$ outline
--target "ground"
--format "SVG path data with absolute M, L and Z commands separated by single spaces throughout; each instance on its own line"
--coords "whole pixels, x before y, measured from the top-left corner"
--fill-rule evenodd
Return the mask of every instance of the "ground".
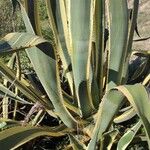
M 150 37 L 150 0 L 139 0 L 140 2 L 139 12 L 138 21 L 138 26 L 139 32 L 142 38 L 149 37 Z M 150 38 L 149 40 L 136 43 L 134 43 L 133 48 L 138 49 L 146 50 L 150 50 Z M 129 2 L 129 6 L 131 7 L 133 0 L 128 0 Z M 137 39 L 138 38 L 136 34 L 135 35 L 135 39 Z

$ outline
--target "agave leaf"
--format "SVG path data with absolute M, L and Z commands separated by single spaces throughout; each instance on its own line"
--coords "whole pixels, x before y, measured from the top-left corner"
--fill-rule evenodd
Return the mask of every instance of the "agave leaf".
M 5 78 L 17 87 L 27 98 L 33 102 L 37 102 L 38 100 L 44 107 L 45 105 L 45 108 L 49 110 L 49 114 L 50 112 L 52 116 L 56 116 L 54 112 L 50 110 L 54 109 L 54 108 L 51 102 L 49 102 L 45 96 L 41 95 L 39 91 L 34 88 L 25 80 L 21 78 L 21 80 L 18 80 L 16 77 L 16 76 L 12 70 L 7 67 L 2 63 L 0 61 L 0 69 L 2 73 L 3 73 Z M 9 89 L 4 90 L 4 92 L 7 92 L 2 94 L 8 94 L 7 90 Z M 29 102 L 27 102 L 24 100 L 23 100 L 24 102 L 29 104 Z M 15 99 L 17 98 L 15 94 Z
M 146 56 L 150 55 L 150 50 L 134 50 L 132 54 L 133 55 L 138 55 L 138 54 Z
M 135 73 L 131 76 L 130 83 L 134 83 L 139 81 L 148 74 L 149 71 L 150 57 L 149 58 L 141 62 L 141 63 L 134 72 Z
M 101 103 L 100 104 L 97 116 L 96 124 L 94 128 L 90 143 L 89 144 L 87 150 L 95 150 L 97 142 L 98 141 L 102 138 L 102 134 L 110 127 L 111 122 L 112 122 L 115 115 L 118 111 L 122 101 L 123 101 L 124 96 L 119 92 L 116 90 L 117 91 L 110 90 L 103 98 Z
M 128 67 L 128 63 L 131 55 L 132 47 L 134 32 L 134 31 L 136 28 L 137 20 L 138 10 L 139 4 L 139 0 L 134 0 L 133 8 L 131 17 L 131 21 L 129 21 L 129 30 L 127 42 L 127 47 L 126 45 L 127 50 L 124 52 L 123 56 L 125 60 L 124 60 L 125 62 L 123 63 L 122 61 L 121 71 L 122 75 L 121 76 L 122 80 L 122 84 L 125 84 L 127 80 Z
M 139 37 L 141 37 L 139 33 L 137 22 L 137 20 L 135 24 L 135 29 L 134 29 L 136 33 L 138 36 Z M 129 9 L 130 20 L 134 19 L 133 18 L 133 11 L 134 7 L 133 9 Z
M 80 109 L 77 107 L 73 105 L 65 99 L 64 98 L 64 103 L 65 107 L 69 109 L 70 110 L 71 110 L 78 115 L 80 115 Z
M 150 37 L 146 37 L 146 38 L 135 39 L 132 41 L 136 42 L 139 42 L 144 41 L 150 39 Z
M 147 138 L 148 138 L 148 144 L 150 148 L 150 115 L 149 111 L 150 103 L 147 91 L 146 90 L 143 85 L 139 84 L 137 84 L 135 85 L 130 86 L 128 85 L 117 87 L 117 89 L 121 91 L 127 98 L 137 113 L 141 120 L 145 130 Z
M 3 54 L 7 53 L 16 52 L 16 51 L 31 47 L 36 46 L 40 46 L 40 44 L 47 42 L 46 40 L 40 37 L 36 36 L 32 34 L 26 33 L 10 33 L 6 35 L 0 42 L 0 53 Z
M 100 150 L 111 150 L 113 145 L 115 141 L 115 139 L 119 132 L 118 130 L 112 130 L 114 131 L 110 131 L 106 133 L 105 132 L 102 138 L 101 142 L 100 146 L 101 144 Z
M 137 113 L 141 119 L 143 124 L 145 128 L 146 134 L 149 140 L 149 133 L 150 126 L 149 121 L 149 112 L 150 102 L 145 88 L 140 84 L 135 84 L 137 85 L 129 85 L 117 87 L 116 88 L 109 91 L 104 97 L 101 104 L 100 105 L 98 113 L 97 120 L 95 127 L 93 131 L 93 135 L 90 142 L 88 146 L 88 150 L 94 150 L 96 145 L 97 141 L 102 138 L 102 134 L 110 127 L 110 123 L 111 123 L 113 119 L 115 114 L 117 113 L 124 96 L 122 95 L 125 95 L 131 104 L 134 109 Z M 119 90 L 119 91 L 114 90 L 117 89 Z M 121 93 L 119 92 L 120 91 L 121 91 Z
M 69 21 L 67 17 L 65 5 L 65 2 L 63 0 L 57 1 L 46 0 L 47 10 L 50 22 L 50 25 L 54 34 L 54 35 L 55 44 L 61 44 L 58 46 L 62 46 L 59 48 L 63 48 L 59 50 L 62 51 L 57 53 L 64 53 L 62 54 L 66 57 L 68 56 L 69 58 L 65 61 L 68 61 L 69 65 L 70 56 L 67 54 L 70 54 L 69 50 L 70 52 L 71 48 L 70 50 L 70 44 L 69 33 L 68 24 L 67 22 Z
M 108 80 L 108 84 L 107 89 L 109 89 L 115 86 L 116 85 L 120 85 L 122 80 L 122 70 L 126 56 L 127 52 L 126 48 L 128 33 L 128 14 L 127 1 L 121 0 L 109 0 L 109 4 L 106 4 L 110 7 L 108 7 L 109 13 L 109 29 L 110 33 L 109 44 L 109 57 L 110 55 L 109 61 L 109 65 Z
M 62 90 L 63 97 L 64 101 L 64 104 L 66 107 L 79 115 L 80 115 L 80 111 L 74 99 L 75 98 L 69 95 L 64 91 Z
M 8 64 L 6 65 L 10 68 L 13 69 L 15 65 L 16 59 L 16 53 L 14 53 L 9 60 Z
M 105 13 L 105 8 L 104 6 L 105 2 L 101 0 L 95 0 L 95 10 L 93 18 L 93 26 L 92 41 L 91 58 L 92 70 L 89 70 L 93 72 L 92 75 L 92 79 L 90 87 L 92 98 L 93 103 L 95 108 L 97 109 L 99 105 L 101 98 L 103 94 L 103 76 L 104 54 L 104 38 L 105 22 L 104 17 Z
M 13 120 L 4 118 L 0 118 L 0 122 L 6 122 L 8 124 L 20 124 L 20 122 Z
M 15 94 L 11 91 L 10 92 L 9 88 L 7 88 L 1 84 L 0 85 L 0 94 L 2 97 L 6 97 L 6 96 L 15 100 L 19 101 L 21 103 L 26 104 L 30 104 L 32 103 L 25 101 L 27 100 L 24 100 Z M 8 107 L 8 106 L 7 105 L 7 107 Z
M 31 120 L 31 125 L 34 126 L 40 125 L 39 124 L 43 119 L 45 116 L 45 112 L 42 110 L 40 110 L 36 115 L 32 121 Z
M 134 0 L 134 5 L 132 9 L 129 9 L 129 14 L 131 23 L 133 21 L 132 18 L 133 20 L 133 15 L 136 15 L 134 14 L 133 13 L 133 9 L 135 13 L 135 8 L 134 10 L 135 6 L 134 8 L 136 2 Z M 137 19 L 134 23 L 135 25 L 135 29 L 134 29 L 136 33 L 138 36 L 139 37 L 141 37 L 139 33 L 137 22 Z M 137 6 L 136 8 L 138 8 Z
M 3 110 L 3 118 L 8 118 L 8 108 L 9 98 L 5 96 L 4 95 L 3 102 L 3 108 L 2 106 Z M 9 67 L 12 69 L 14 68 L 16 58 L 16 54 L 13 54 L 10 59 L 7 65 Z M 7 85 L 8 81 L 5 79 L 4 78 L 3 85 L 7 87 Z
M 69 134 L 70 141 L 72 146 L 73 150 L 86 150 L 86 145 L 85 147 L 84 143 L 82 143 L 76 138 L 71 134 Z
M 65 6 L 63 1 L 49 1 L 49 0 L 47 1 L 47 5 L 50 21 L 51 21 L 50 23 L 55 36 L 55 38 L 57 38 L 56 42 L 57 40 L 58 42 L 58 47 L 59 45 L 59 39 L 60 41 L 61 47 L 63 48 L 63 52 L 66 56 L 64 57 L 68 58 L 70 58 L 70 56 L 68 57 L 67 54 L 69 52 L 65 52 L 67 48 L 68 50 L 70 46 L 68 42 L 69 40 L 68 35 L 69 37 L 68 33 L 69 35 L 68 31 L 69 32 L 67 27 L 68 25 L 67 26 L 67 21 L 66 16 L 67 18 L 65 11 Z M 70 59 L 66 66 L 64 66 L 65 68 L 69 66 L 70 64 Z M 56 6 L 55 7 L 55 10 L 54 7 L 53 8 L 53 10 L 51 6 Z M 64 62 L 64 61 L 61 56 L 62 62 Z M 60 57 L 61 55 L 61 48 L 60 50 Z M 65 39 L 67 39 L 66 42 L 65 44 Z M 65 33 L 64 31 L 65 29 Z M 59 34 L 59 38 L 58 36 Z
M 16 68 L 17 68 L 16 72 L 16 76 L 20 81 L 21 79 L 21 74 L 22 74 L 21 70 L 21 66 L 20 57 L 18 52 L 16 52 Z M 16 100 L 15 103 L 13 114 L 13 118 L 17 117 L 16 116 L 17 109 L 18 105 L 18 103 Z M 16 86 L 15 88 L 15 94 L 18 95 L 19 94 L 19 90 Z
M 94 3 L 95 1 L 88 0 L 84 0 L 80 1 L 81 0 L 78 0 L 74 1 L 70 1 L 70 20 L 69 25 L 71 33 L 72 46 L 72 50 L 71 55 L 73 72 L 75 88 L 77 98 L 79 107 L 81 110 L 81 116 L 86 117 L 93 113 L 94 107 L 92 101 L 90 86 L 91 82 L 91 76 L 92 72 L 91 71 L 91 63 L 90 65 L 91 52 L 92 36 L 93 24 L 92 24 L 94 8 L 95 4 Z
M 92 124 L 93 123 L 89 124 L 85 127 L 84 128 L 83 130 L 85 134 L 86 133 L 89 137 L 92 137 L 93 130 L 95 126 L 94 123 Z
M 52 102 L 55 109 L 61 119 L 68 127 L 75 128 L 76 126 L 76 120 L 74 119 L 66 108 L 63 102 L 63 98 L 61 90 L 59 73 L 58 66 L 58 65 L 55 59 L 56 59 L 56 49 L 49 43 L 48 43 L 40 46 L 26 49 L 26 51 L 28 55 L 39 78 L 47 94 Z M 28 32 L 32 32 L 30 33 L 35 34 L 32 27 L 28 17 L 25 10 L 21 4 L 20 3 L 22 15 L 27 31 Z
M 13 84 L 18 87 L 19 90 L 31 100 L 34 102 L 36 102 L 38 99 L 42 105 L 43 104 L 46 108 L 51 110 L 52 108 L 53 110 L 53 107 L 50 101 L 41 95 L 40 92 L 31 86 L 30 85 L 27 81 L 21 78 L 21 80 L 18 80 L 16 77 L 14 72 L 3 64 L 3 63 L 0 62 L 0 69 L 5 76 L 5 78 Z M 64 105 L 71 110 L 78 114 L 79 114 L 79 111 L 75 104 L 73 103 L 72 98 L 73 97 L 71 97 L 65 93 L 63 91 L 64 97 Z M 2 96 L 3 96 L 7 93 L 8 96 L 8 94 L 7 90 L 5 90 L 4 92 L 3 90 Z M 17 98 L 15 94 L 13 93 L 15 95 L 15 99 Z M 4 93 L 5 91 L 6 93 Z
M 144 80 L 142 84 L 145 85 L 147 85 L 149 83 L 150 79 L 150 74 L 148 74 Z
M 68 27 L 68 23 L 65 6 L 65 2 L 63 0 L 57 1 L 46 0 L 47 11 L 48 13 L 50 26 L 53 32 L 54 36 L 54 41 L 56 45 L 58 54 L 59 54 L 63 65 L 63 69 L 65 70 L 69 70 L 67 74 L 66 75 L 67 78 L 69 83 L 70 89 L 73 95 L 73 80 L 71 71 L 71 67 L 70 50 L 71 52 L 70 44 L 69 31 Z
M 48 109 L 53 109 L 53 107 L 49 101 L 49 104 L 48 105 L 44 103 L 46 102 L 45 101 L 47 102 L 46 103 L 48 103 L 47 100 L 45 100 L 46 99 L 42 98 L 42 95 L 38 95 L 40 94 L 34 89 L 33 90 L 33 86 L 32 88 L 29 83 L 27 83 L 24 79 L 18 80 L 16 77 L 16 76 L 13 71 L 1 62 L 0 63 L 0 71 L 4 74 L 5 78 L 16 86 L 17 86 L 19 90 L 31 100 L 34 102 L 40 101 L 39 102 L 42 104 Z
M 36 127 L 26 126 L 19 126 L 15 127 L 12 127 L 3 131 L 0 132 L 0 147 L 3 147 L 3 149 L 12 149 L 12 150 L 17 148 L 27 142 L 37 137 L 42 136 L 51 136 L 55 137 L 62 136 L 65 134 L 61 131 L 55 132 L 45 128 Z
M 32 26 L 34 30 L 35 34 L 41 36 L 42 35 L 40 25 L 40 19 L 39 15 L 38 11 L 39 13 L 38 8 L 38 4 L 39 2 L 38 1 L 24 0 L 26 11 L 30 20 Z
M 133 9 L 132 13 L 131 22 L 129 28 L 129 35 L 128 39 L 127 50 L 128 52 L 126 53 L 130 53 L 132 50 L 132 45 L 134 33 L 134 30 L 136 26 L 137 22 L 138 9 L 139 5 L 139 0 L 134 0 Z
M 136 114 L 135 110 L 132 108 L 126 111 L 125 112 L 114 119 L 114 123 L 120 123 L 128 120 L 134 117 Z
M 11 127 L 17 127 L 17 126 L 20 126 L 21 124 L 20 122 L 5 118 L 3 118 L 0 119 L 0 123 L 2 128 L 1 128 L 1 131 L 8 129 L 8 128 L 11 128 Z M 3 127 L 2 127 L 3 126 Z
M 0 129 L 2 129 L 7 125 L 6 122 L 0 122 Z
M 137 132 L 142 125 L 141 119 L 140 121 L 139 121 L 130 129 L 123 135 L 119 141 L 117 146 L 117 150 L 121 150 L 119 149 L 124 150 L 125 150 L 131 142 L 135 136 Z
M 102 0 L 96 0 L 95 7 L 95 15 L 94 13 L 95 20 L 93 21 L 95 25 L 93 25 L 94 31 L 95 31 L 93 36 L 96 36 L 94 41 L 96 46 L 95 47 L 95 57 L 96 61 L 95 68 L 95 73 L 98 85 L 100 92 L 99 90 L 100 94 L 100 97 L 102 97 L 103 93 L 102 91 L 103 87 L 103 78 L 104 74 L 103 73 L 104 57 L 104 39 L 105 23 L 105 2 Z M 94 104 L 98 106 L 99 102 L 100 102 L 99 99 L 101 98 L 98 98 L 98 103 Z

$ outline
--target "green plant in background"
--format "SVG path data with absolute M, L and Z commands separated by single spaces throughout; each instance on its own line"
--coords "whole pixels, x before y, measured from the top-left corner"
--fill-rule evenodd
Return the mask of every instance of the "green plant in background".
M 7 66 L 0 61 L 0 70 L 2 74 L 1 87 L 0 87 L 2 98 L 2 114 L 0 126 L 1 130 L 0 135 L 0 146 L 4 149 L 15 149 L 27 142 L 40 136 L 44 136 L 57 137 L 65 135 L 69 136 L 70 142 L 65 149 L 86 149 L 90 150 L 101 149 L 125 149 L 129 146 L 133 146 L 135 141 L 138 140 L 142 143 L 146 141 L 150 149 L 150 113 L 149 109 L 150 105 L 149 96 L 146 87 L 149 89 L 149 70 L 147 70 L 150 61 L 149 52 L 137 51 L 132 51 L 132 46 L 133 36 L 137 18 L 139 1 L 134 0 L 134 6 L 132 10 L 132 14 L 130 14 L 127 5 L 127 1 L 121 0 L 109 0 L 105 1 L 101 0 L 45 0 L 50 25 L 53 35 L 53 41 L 43 39 L 40 25 L 40 21 L 38 7 L 38 1 L 24 0 L 25 9 L 19 1 L 12 0 L 13 8 L 19 5 L 26 28 L 26 32 L 22 33 L 10 33 L 3 38 L 0 42 L 0 55 L 13 54 Z M 25 50 L 31 62 L 41 84 L 35 84 L 33 78 L 26 78 L 21 71 L 19 55 L 19 50 Z M 139 55 L 145 59 L 141 64 L 132 70 L 134 72 L 130 75 L 128 71 L 129 65 L 129 60 L 133 54 Z M 46 112 L 51 116 L 61 121 L 59 125 L 51 127 L 45 126 L 39 126 L 44 117 Z M 28 114 L 23 121 L 17 121 L 17 113 L 20 103 L 31 108 Z M 9 117 L 9 110 L 8 106 L 10 101 L 14 100 L 13 117 Z M 118 128 L 126 121 L 128 121 L 128 127 L 122 131 Z M 110 35 L 106 35 L 106 26 Z M 45 90 L 41 90 L 41 85 Z M 107 7 L 105 10 L 105 3 Z

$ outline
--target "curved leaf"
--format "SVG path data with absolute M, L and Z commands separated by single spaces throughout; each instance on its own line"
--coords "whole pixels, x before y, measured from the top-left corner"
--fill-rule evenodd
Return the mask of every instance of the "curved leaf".
M 40 44 L 48 42 L 44 39 L 40 37 L 33 35 L 35 34 L 25 33 L 10 33 L 6 35 L 0 42 L 0 54 L 11 53 L 11 52 L 15 52 L 19 50 L 26 49 L 24 48 L 29 48 L 34 46 L 38 46 L 39 45 L 40 47 Z
M 56 59 L 56 50 L 54 46 L 49 43 L 45 43 L 47 44 L 38 45 L 40 46 L 26 49 L 26 51 L 33 65 L 35 71 L 36 71 L 38 78 L 39 76 L 40 81 L 43 86 L 53 105 L 56 111 L 61 119 L 68 127 L 72 128 L 76 128 L 77 123 L 76 121 L 70 113 L 65 106 L 63 102 L 63 98 L 61 89 L 60 82 L 59 72 L 58 65 Z M 20 3 L 22 15 L 27 31 L 33 34 L 35 34 L 34 32 L 31 24 L 25 10 L 21 4 Z
M 140 120 L 138 123 L 137 123 L 123 135 L 119 141 L 117 146 L 117 150 L 126 150 L 127 147 L 131 142 L 139 129 L 141 127 L 142 123 Z
M 34 102 L 37 102 L 38 101 L 48 109 L 52 109 L 53 107 L 49 101 L 49 105 L 45 104 L 45 100 L 46 102 L 47 100 L 48 99 L 42 98 L 42 94 L 41 96 L 40 93 L 37 92 L 36 89 L 31 86 L 30 85 L 30 84 L 23 79 L 19 80 L 16 77 L 16 76 L 12 70 L 5 65 L 0 61 L 0 71 L 3 72 L 1 73 L 5 75 L 5 78 L 16 86 L 17 86 L 18 89 L 31 100 Z
M 114 123 L 120 123 L 128 120 L 134 117 L 136 114 L 135 110 L 132 108 L 126 111 L 122 114 L 114 119 Z
M 12 127 L 3 131 L 0 132 L 0 147 L 1 147 L 6 150 L 7 149 L 15 149 L 27 142 L 37 137 L 42 136 L 50 136 L 55 137 L 62 136 L 66 133 L 60 132 L 62 131 L 58 132 L 60 131 L 57 132 L 51 131 L 48 129 L 38 127 L 24 126 L 18 126 L 16 127 Z
M 117 113 L 122 102 L 124 97 L 123 94 L 122 94 L 116 90 L 115 91 L 111 90 L 103 97 L 101 104 L 100 102 L 100 104 L 97 116 L 96 123 L 95 127 L 94 128 L 90 143 L 89 144 L 87 150 L 94 150 L 96 149 L 96 145 L 98 141 L 102 138 L 103 133 L 110 127 L 111 122 L 112 122 L 115 115 Z
M 117 89 L 123 93 L 127 98 L 128 100 L 131 104 L 137 113 L 141 120 L 145 130 L 146 135 L 148 139 L 148 144 L 150 149 L 150 115 L 149 111 L 150 105 L 149 97 L 147 92 L 143 85 L 139 84 L 135 84 L 137 85 L 128 85 L 117 87 Z
M 140 118 L 145 129 L 146 134 L 148 138 L 148 144 L 150 145 L 149 141 L 150 137 L 150 112 L 149 114 L 150 103 L 147 91 L 146 90 L 141 84 L 137 84 L 135 85 L 128 85 L 117 87 L 111 90 L 105 95 L 101 104 L 100 105 L 98 113 L 97 120 L 93 133 L 91 140 L 88 146 L 88 150 L 94 150 L 96 145 L 97 141 L 102 138 L 102 134 L 109 128 L 112 121 L 116 113 L 117 113 L 124 96 L 128 98 L 127 99 L 131 104 L 134 109 Z M 119 91 L 115 90 L 118 89 Z

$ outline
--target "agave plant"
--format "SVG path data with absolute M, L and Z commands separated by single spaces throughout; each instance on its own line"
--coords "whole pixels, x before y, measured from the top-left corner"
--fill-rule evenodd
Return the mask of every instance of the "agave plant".
M 70 143 L 66 149 L 85 149 L 89 150 L 102 149 L 111 149 L 114 145 L 117 150 L 125 149 L 137 139 L 141 141 L 146 140 L 150 149 L 150 113 L 149 109 L 150 105 L 149 96 L 146 87 L 148 88 L 150 77 L 148 68 L 150 59 L 149 55 L 149 51 L 133 51 L 132 48 L 133 37 L 137 22 L 139 0 L 134 0 L 132 12 L 128 9 L 127 0 L 55 0 L 45 0 L 49 22 L 53 35 L 53 41 L 45 40 L 42 35 L 38 7 L 38 1 L 24 0 L 24 8 L 20 1 L 12 0 L 14 11 L 17 5 L 19 5 L 26 29 L 25 33 L 16 32 L 7 34 L 0 42 L 0 55 L 13 54 L 10 59 L 8 65 L 0 62 L 0 69 L 2 78 L 0 88 L 2 98 L 2 114 L 0 126 L 1 130 L 0 135 L 0 146 L 4 149 L 15 149 L 27 142 L 40 136 L 44 136 L 57 137 L 65 135 L 69 135 Z M 19 53 L 20 50 L 25 50 L 31 62 L 41 84 L 44 89 L 44 92 L 40 90 L 39 86 L 29 79 L 24 78 L 21 71 Z M 8 102 L 13 99 L 15 100 L 14 116 L 16 116 L 18 104 L 31 105 L 32 107 L 24 121 L 18 121 L 9 117 Z M 47 127 L 40 126 L 40 121 L 44 118 L 45 112 L 61 121 L 60 125 L 53 127 Z M 136 69 L 132 69 L 133 73 L 129 74 L 128 68 L 131 67 L 129 60 L 133 54 L 141 56 L 145 58 Z M 117 125 L 133 118 L 136 117 L 136 121 L 127 129 L 121 134 Z M 41 109 L 29 123 L 29 117 L 30 117 L 37 107 Z M 67 92 L 63 87 L 67 82 Z M 23 93 L 24 97 L 20 97 Z

